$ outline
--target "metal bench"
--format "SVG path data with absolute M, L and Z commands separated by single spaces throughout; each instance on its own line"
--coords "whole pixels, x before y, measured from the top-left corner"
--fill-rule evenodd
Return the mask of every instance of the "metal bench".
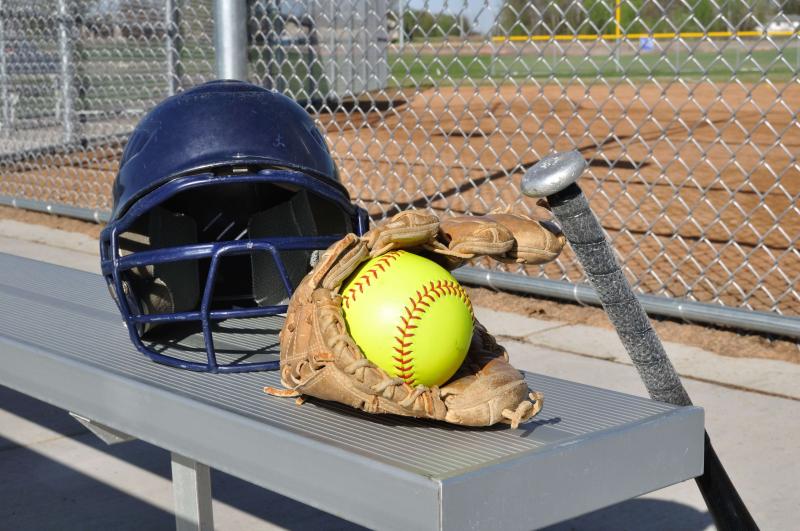
M 157 365 L 134 350 L 100 276 L 0 253 L 0 383 L 70 411 L 110 443 L 136 437 L 172 451 L 177 527 L 207 529 L 212 521 L 208 467 L 216 468 L 362 525 L 383 529 L 528 529 L 555 523 L 697 476 L 703 468 L 703 410 L 696 407 L 677 407 L 534 373 L 525 374 L 532 388 L 545 392 L 545 407 L 535 421 L 516 428 L 467 429 L 414 419 L 367 415 L 339 405 L 310 401 L 303 405 L 263 394 L 263 386 L 280 384 L 276 372 L 217 375 L 189 372 Z M 215 337 L 220 348 L 262 345 L 265 352 L 277 356 L 280 318 L 266 318 Z

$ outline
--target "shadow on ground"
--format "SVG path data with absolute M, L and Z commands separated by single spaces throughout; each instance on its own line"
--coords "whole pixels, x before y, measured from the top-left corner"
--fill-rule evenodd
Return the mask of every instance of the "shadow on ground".
M 3 437 L 9 426 L 0 426 L 0 469 L 5 480 L 0 485 L 0 528 L 20 531 L 78 529 L 155 530 L 175 528 L 174 515 L 139 499 L 124 491 L 87 476 L 76 470 Z M 60 409 L 0 385 L 0 408 L 84 445 L 79 454 L 84 456 L 92 453 L 102 459 L 103 454 L 116 458 L 168 480 L 171 476 L 169 452 L 139 440 L 108 447 Z M 263 520 L 265 529 L 272 526 L 291 529 L 340 529 L 355 530 L 363 528 L 327 513 L 216 470 L 211 473 L 214 499 Z M 80 456 L 65 455 L 63 459 L 80 458 Z M 281 457 L 265 455 L 265 460 Z M 165 503 L 171 504 L 171 496 Z
M 709 514 L 683 504 L 669 501 L 641 498 L 626 501 L 544 529 L 542 531 L 580 531 L 584 530 L 601 531 L 616 531 L 628 529 L 645 530 L 665 530 L 700 531 L 712 528 L 713 523 Z

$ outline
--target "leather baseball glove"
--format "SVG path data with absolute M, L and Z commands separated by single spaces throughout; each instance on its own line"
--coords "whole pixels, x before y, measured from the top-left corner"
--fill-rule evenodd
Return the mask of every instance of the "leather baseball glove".
M 338 402 L 372 413 L 385 413 L 433 419 L 469 426 L 487 426 L 502 422 L 515 427 L 537 414 L 543 406 L 543 394 L 529 391 L 521 373 L 510 364 L 506 352 L 480 323 L 475 322 L 472 342 L 464 362 L 454 376 L 441 387 L 410 386 L 403 379 L 392 377 L 366 359 L 346 330 L 339 291 L 346 279 L 366 260 L 396 249 L 404 249 L 424 255 L 451 269 L 474 257 L 486 255 L 505 262 L 539 264 L 556 259 L 566 241 L 554 225 L 507 212 L 479 217 L 452 217 L 441 221 L 432 213 L 411 210 L 397 214 L 362 237 L 350 234 L 329 248 L 297 288 L 290 302 L 285 323 L 280 335 L 281 382 L 287 389 L 264 388 L 271 395 L 301 397 L 305 395 Z

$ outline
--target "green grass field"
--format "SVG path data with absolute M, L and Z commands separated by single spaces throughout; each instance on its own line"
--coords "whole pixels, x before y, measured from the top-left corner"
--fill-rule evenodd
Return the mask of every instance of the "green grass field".
M 757 81 L 764 78 L 774 81 L 786 81 L 795 77 L 800 69 L 800 46 L 781 50 L 760 50 L 748 53 L 729 50 L 718 52 L 651 52 L 638 55 L 604 56 L 565 56 L 547 52 L 541 55 L 501 56 L 484 55 L 472 56 L 408 54 L 390 56 L 393 82 L 401 87 L 455 84 L 468 79 L 478 83 L 485 82 L 501 83 L 510 79 L 521 80 L 533 78 L 540 82 L 548 78 L 566 79 L 571 78 L 618 78 L 623 77 L 636 79 L 659 78 L 705 78 L 717 81 L 729 80 L 734 76 L 741 81 Z
M 565 55 L 555 46 L 545 46 L 541 55 L 463 55 L 423 53 L 390 54 L 388 58 L 391 74 L 388 85 L 392 87 L 430 87 L 462 84 L 546 83 L 550 80 L 582 79 L 586 82 L 624 78 L 643 81 L 649 79 L 675 79 L 725 81 L 735 79 L 745 82 L 786 82 L 797 78 L 800 67 L 800 45 L 792 43 L 781 50 L 762 50 L 752 51 L 727 49 L 717 53 L 685 50 L 622 55 Z M 77 72 L 80 89 L 76 110 L 139 109 L 152 105 L 165 95 L 165 49 L 160 43 L 146 43 L 133 46 L 118 42 L 83 45 Z M 298 99 L 327 93 L 327 84 L 323 79 L 318 87 L 313 80 L 321 77 L 321 65 L 314 66 L 310 79 L 306 54 L 276 50 L 272 59 L 251 52 L 251 73 L 259 79 L 274 79 L 276 88 Z M 16 118 L 33 118 L 42 114 L 52 114 L 58 105 L 60 84 L 56 67 L 51 74 L 10 75 L 9 90 L 20 98 L 15 106 Z M 183 74 L 193 79 L 213 78 L 214 52 L 209 46 L 185 46 L 181 54 Z M 268 74 L 266 61 L 270 62 Z
M 776 46 L 783 49 L 749 51 L 743 46 L 737 50 L 721 41 L 718 46 L 727 46 L 720 52 L 694 51 L 687 50 L 643 52 L 639 54 L 605 55 L 564 55 L 557 46 L 545 46 L 541 55 L 464 55 L 421 53 L 390 54 L 388 58 L 391 73 L 390 86 L 399 87 L 451 85 L 466 81 L 477 83 L 500 83 L 511 81 L 581 78 L 608 78 L 659 79 L 668 78 L 709 79 L 713 81 L 726 81 L 732 78 L 752 82 L 764 79 L 781 83 L 795 78 L 800 70 L 800 43 L 775 42 Z M 163 46 L 149 44 L 127 47 L 114 43 L 109 45 L 99 44 L 85 50 L 89 73 L 100 70 L 100 78 L 107 78 L 127 60 L 124 73 L 131 74 L 139 70 L 158 70 L 164 58 Z M 305 78 L 308 72 L 301 54 L 291 50 L 278 52 L 282 88 L 293 94 L 304 92 Z M 214 51 L 206 46 L 187 46 L 182 49 L 181 57 L 185 74 L 207 76 L 213 72 Z M 265 65 L 251 50 L 251 69 L 259 77 L 266 76 Z M 273 76 L 278 68 L 272 66 Z
M 757 81 L 764 78 L 774 81 L 788 81 L 800 73 L 800 43 L 775 42 L 777 49 L 749 51 L 744 46 L 736 50 L 730 45 L 720 52 L 680 50 L 643 52 L 639 54 L 605 55 L 564 55 L 557 46 L 544 46 L 541 55 L 464 55 L 421 53 L 389 54 L 388 60 L 391 71 L 390 85 L 406 87 L 456 84 L 461 81 L 502 83 L 508 80 L 586 78 L 706 78 L 716 81 L 730 80 L 733 76 L 743 81 Z M 83 49 L 89 72 L 100 70 L 100 78 L 120 69 L 120 63 L 129 62 L 120 73 L 129 74 L 158 70 L 164 58 L 164 47 L 149 43 L 130 47 L 112 43 L 96 45 Z M 304 79 L 308 73 L 303 57 L 294 50 L 275 51 L 280 64 L 280 74 L 290 91 L 303 91 Z M 206 46 L 185 46 L 180 53 L 185 75 L 209 74 L 213 71 L 214 51 Z M 251 67 L 258 77 L 265 76 L 265 63 L 251 50 Z M 272 76 L 278 68 L 272 66 Z

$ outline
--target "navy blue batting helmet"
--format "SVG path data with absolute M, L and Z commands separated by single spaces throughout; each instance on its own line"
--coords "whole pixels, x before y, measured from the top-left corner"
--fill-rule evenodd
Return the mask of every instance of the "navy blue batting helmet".
M 313 252 L 327 247 L 349 232 L 364 233 L 368 224 L 366 213 L 351 203 L 324 140 L 305 110 L 283 95 L 239 81 L 213 81 L 164 100 L 140 121 L 127 143 L 113 187 L 113 209 L 109 223 L 101 235 L 101 268 L 136 348 L 155 361 L 187 369 L 214 372 L 232 372 L 277 369 L 277 361 L 251 360 L 236 353 L 221 357 L 214 345 L 214 329 L 223 320 L 283 314 L 294 289 L 309 270 Z M 179 357 L 148 337 L 163 336 L 189 325 L 202 332 L 204 346 Z

